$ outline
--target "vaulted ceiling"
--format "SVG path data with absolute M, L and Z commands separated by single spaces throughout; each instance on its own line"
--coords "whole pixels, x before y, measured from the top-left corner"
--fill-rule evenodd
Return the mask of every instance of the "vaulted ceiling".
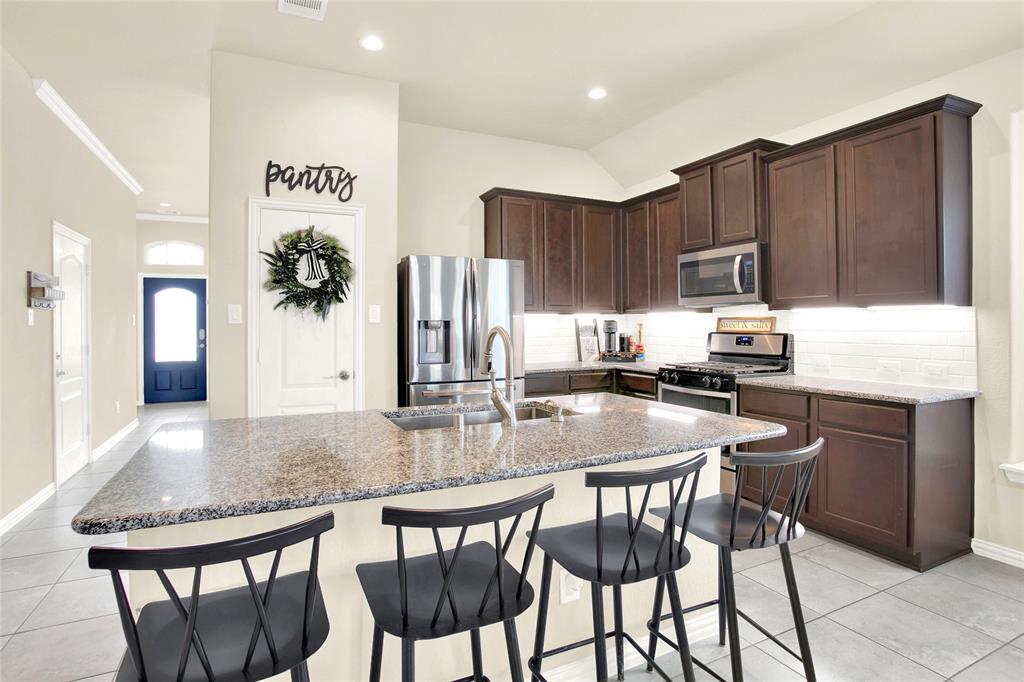
M 276 0 L 203 2 L 18 2 L 2 2 L 3 45 L 35 77 L 48 79 L 146 189 L 139 199 L 139 210 L 153 210 L 165 200 L 184 213 L 203 214 L 207 211 L 210 51 L 222 50 L 399 82 L 402 120 L 588 149 L 761 60 L 849 26 L 864 26 L 863 13 L 876 11 L 877 2 L 345 2 L 330 0 L 324 23 L 284 16 L 276 11 Z M 964 50 L 975 60 L 1010 49 L 1020 30 L 1020 2 L 982 3 L 936 3 L 918 5 L 931 17 L 946 11 L 959 28 L 954 45 L 908 27 L 900 34 L 903 50 L 917 50 L 923 63 L 939 51 Z M 359 48 L 359 39 L 370 32 L 383 37 L 386 49 L 373 53 Z M 608 89 L 608 98 L 592 102 L 585 93 L 596 84 Z M 881 49 L 866 35 L 864 49 Z

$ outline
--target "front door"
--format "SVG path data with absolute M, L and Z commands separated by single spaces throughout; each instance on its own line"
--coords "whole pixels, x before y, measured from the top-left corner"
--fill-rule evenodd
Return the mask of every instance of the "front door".
M 147 277 L 143 279 L 144 313 L 144 403 L 156 403 L 206 400 L 206 280 L 197 278 L 177 278 Z
M 260 285 L 258 305 L 256 413 L 249 416 L 267 416 L 356 410 L 356 308 L 353 298 L 362 278 L 355 262 L 349 297 L 344 303 L 333 305 L 327 319 L 323 320 L 311 310 L 275 308 L 281 296 L 277 291 L 267 291 L 262 285 L 267 276 L 266 267 L 262 262 L 257 273 Z M 335 237 L 355 261 L 358 218 L 352 213 L 338 214 L 261 208 L 258 217 L 258 249 L 273 253 L 273 241 L 283 234 L 315 226 L 316 230 Z
M 58 486 L 88 462 L 90 451 L 89 438 L 88 335 L 89 313 L 89 240 L 58 225 L 54 235 L 54 269 L 65 295 L 54 311 L 55 435 L 55 481 Z

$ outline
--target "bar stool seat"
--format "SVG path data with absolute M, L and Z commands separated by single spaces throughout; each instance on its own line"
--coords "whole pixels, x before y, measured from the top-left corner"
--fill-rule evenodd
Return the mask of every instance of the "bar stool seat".
M 265 610 L 275 637 L 278 659 L 276 665 L 262 640 L 254 651 L 252 661 L 245 672 L 239 669 L 239 657 L 249 646 L 258 617 L 249 586 L 244 586 L 201 595 L 202 616 L 200 624 L 203 644 L 216 679 L 245 681 L 263 679 L 296 667 L 308 657 L 304 652 L 302 638 L 308 571 L 283 575 L 276 580 Z M 170 599 L 151 603 L 143 607 L 137 621 L 139 639 L 146 656 L 146 679 L 150 682 L 176 681 L 180 650 L 176 645 L 184 636 L 187 625 Z M 329 623 L 322 595 L 317 584 L 312 605 L 306 652 L 318 650 L 329 634 Z M 194 648 L 192 649 L 182 682 L 209 682 Z M 141 678 L 126 651 L 115 682 L 133 682 Z M 192 611 L 191 597 L 184 597 L 182 603 L 187 611 Z M 257 584 L 261 594 L 267 589 L 265 581 Z
M 731 546 L 735 551 L 743 550 L 744 546 L 754 534 L 755 528 L 766 526 L 773 530 L 759 538 L 751 547 L 762 548 L 798 539 L 804 535 L 804 527 L 797 521 L 789 528 L 790 517 L 783 520 L 782 514 L 772 510 L 768 511 L 766 524 L 761 522 L 762 508 L 741 498 L 735 526 L 733 526 L 733 512 L 734 496 L 725 492 L 695 500 L 691 514 L 689 532 L 705 541 L 718 546 Z M 651 508 L 650 514 L 667 520 L 669 514 L 669 506 Z M 677 518 L 685 517 L 687 504 L 680 504 L 675 513 Z M 781 522 L 782 529 L 778 535 L 774 532 Z
M 542 529 L 537 533 L 537 545 L 559 565 L 575 576 L 589 582 L 599 582 L 604 585 L 620 585 L 640 582 L 678 570 L 690 562 L 690 552 L 684 547 L 657 554 L 664 536 L 663 532 L 645 524 L 641 524 L 633 549 L 636 562 L 630 561 L 629 570 L 623 573 L 605 568 L 622 566 L 630 549 L 631 534 L 637 521 L 623 512 L 603 517 L 602 525 L 604 530 L 603 555 L 600 568 L 595 550 L 596 519 L 558 527 Z
M 494 578 L 496 550 L 491 543 L 481 541 L 463 546 L 458 558 L 458 569 L 453 576 L 448 594 L 453 597 L 459 617 L 455 620 L 450 609 L 444 609 L 436 623 L 431 625 L 437 599 L 444 587 L 445 579 L 437 556 L 433 554 L 405 558 L 408 585 L 408 618 L 403 622 L 400 583 L 395 579 L 398 574 L 398 560 L 392 560 L 358 565 L 356 571 L 376 625 L 392 636 L 421 640 L 444 637 L 476 629 L 516 617 L 529 608 L 534 599 L 534 591 L 528 582 L 524 581 L 522 592 L 507 594 L 502 607 L 497 590 L 492 589 L 484 608 L 480 611 L 480 598 Z M 521 575 L 508 561 L 503 559 L 503 580 L 505 585 L 518 585 Z M 447 566 L 453 566 L 454 549 L 444 553 Z

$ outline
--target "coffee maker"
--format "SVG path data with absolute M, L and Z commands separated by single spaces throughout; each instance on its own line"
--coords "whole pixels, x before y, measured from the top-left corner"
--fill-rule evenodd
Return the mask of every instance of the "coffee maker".
M 613 320 L 607 320 L 603 322 L 604 338 L 604 350 L 607 352 L 613 352 L 618 350 L 618 338 L 617 329 L 618 331 L 617 321 Z

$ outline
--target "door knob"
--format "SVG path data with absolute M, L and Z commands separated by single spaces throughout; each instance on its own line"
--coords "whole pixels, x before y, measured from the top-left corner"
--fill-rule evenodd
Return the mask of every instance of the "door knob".
M 338 375 L 338 378 L 342 380 L 346 380 L 350 378 L 351 376 L 350 372 L 346 370 L 341 370 Z
M 56 375 L 58 377 L 68 376 L 69 372 L 62 370 L 57 370 Z

